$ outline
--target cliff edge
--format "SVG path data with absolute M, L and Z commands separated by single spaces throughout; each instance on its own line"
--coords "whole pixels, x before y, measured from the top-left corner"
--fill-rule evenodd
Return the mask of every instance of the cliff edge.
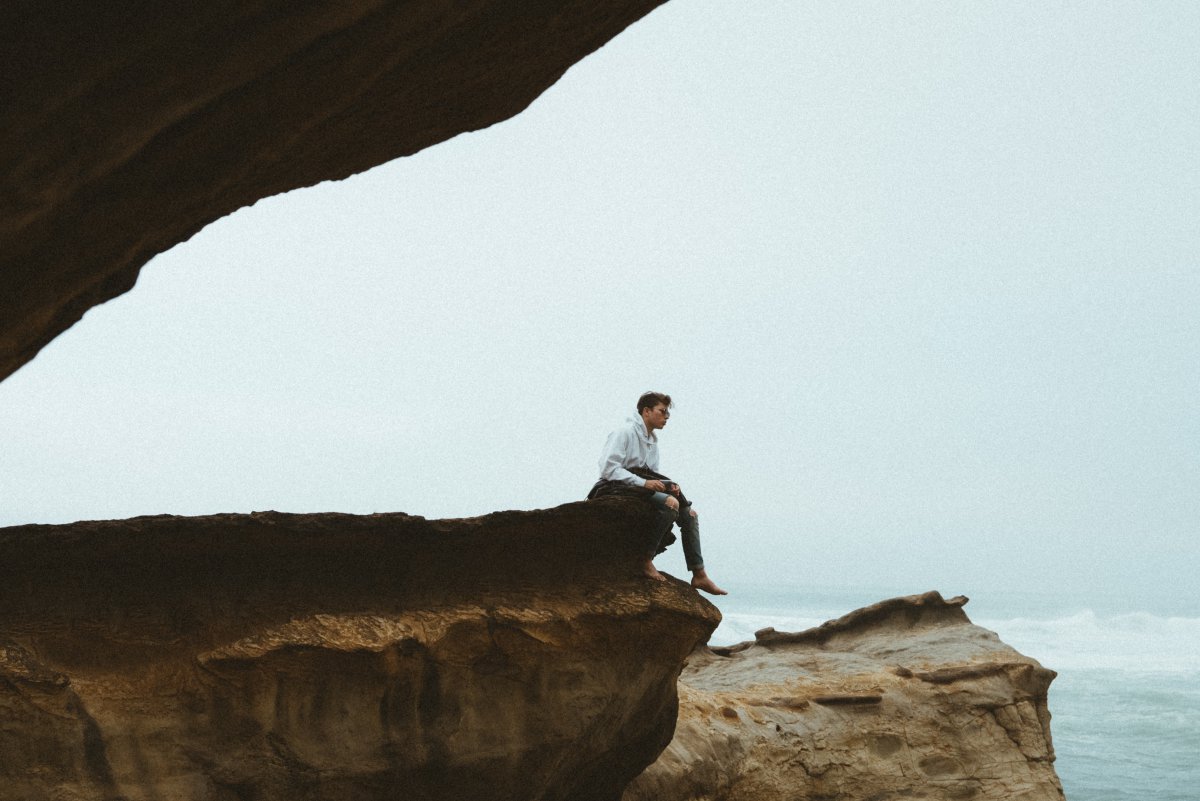
M 720 613 L 683 582 L 655 583 L 639 576 L 638 557 L 653 515 L 619 502 L 596 501 L 531 512 L 504 512 L 473 519 L 431 521 L 410 515 L 264 514 L 167 517 L 0 529 L 0 800 L 283 801 L 354 799 L 612 799 L 669 743 L 677 716 L 676 680 L 686 657 L 718 625 Z

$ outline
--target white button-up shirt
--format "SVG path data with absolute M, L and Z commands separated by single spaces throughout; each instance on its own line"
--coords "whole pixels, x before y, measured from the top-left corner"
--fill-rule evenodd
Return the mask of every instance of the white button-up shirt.
M 625 425 L 609 435 L 599 462 L 601 479 L 618 481 L 637 486 L 645 486 L 646 480 L 630 472 L 627 468 L 634 467 L 645 467 L 658 472 L 659 458 L 657 438 L 654 432 L 648 432 L 644 420 L 639 416 L 628 418 Z

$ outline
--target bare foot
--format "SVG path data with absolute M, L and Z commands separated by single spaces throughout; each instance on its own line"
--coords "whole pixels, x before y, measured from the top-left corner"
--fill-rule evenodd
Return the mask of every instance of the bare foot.
M 667 580 L 665 576 L 657 570 L 652 561 L 653 560 L 647 560 L 643 567 L 643 572 L 646 577 L 663 582 Z
M 727 595 L 728 593 L 713 582 L 702 569 L 695 572 L 691 581 L 691 586 L 697 589 L 713 595 Z

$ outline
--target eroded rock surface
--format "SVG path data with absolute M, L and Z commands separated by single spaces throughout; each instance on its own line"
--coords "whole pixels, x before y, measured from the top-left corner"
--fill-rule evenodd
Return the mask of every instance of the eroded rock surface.
M 665 0 L 471 0 L 357 0 L 333 3 L 259 0 L 195 3 L 125 0 L 119 3 L 10 0 L 0 5 L 0 379 L 5 378 L 94 306 L 131 289 L 143 264 L 211 222 L 262 197 L 352 174 L 507 118 L 523 110 L 570 67 Z
M 966 598 L 944 600 L 937 592 L 885 601 L 796 635 L 762 630 L 754 642 L 728 648 L 698 649 L 680 679 L 680 718 L 672 745 L 626 790 L 624 801 L 794 801 L 798 799 L 853 801 L 936 799 L 950 801 L 1063 801 L 1063 791 L 1054 770 L 1047 689 L 1056 674 L 1002 643 L 994 633 L 970 623 L 962 608 Z
M 474 519 L 430 521 L 405 515 L 290 515 L 271 512 L 191 518 L 164 517 L 0 529 L 0 800 L 9 801 L 96 799 L 212 801 L 335 799 L 613 799 L 670 741 L 677 709 L 676 679 L 686 657 L 719 623 L 719 612 L 683 582 L 658 583 L 639 577 L 638 557 L 652 519 L 642 510 L 614 501 L 594 501 L 535 512 L 505 512 Z

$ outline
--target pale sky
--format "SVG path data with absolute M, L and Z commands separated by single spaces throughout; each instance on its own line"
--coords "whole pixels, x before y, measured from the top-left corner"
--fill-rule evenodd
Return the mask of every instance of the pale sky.
M 1200 3 L 865 3 L 672 0 L 576 66 L 520 116 L 351 178 L 260 201 L 151 261 L 133 292 L 94 310 L 0 387 L 0 525 L 261 510 L 472 516 L 500 509 L 549 507 L 585 496 L 605 437 L 648 388 L 672 393 L 678 405 L 661 438 L 663 466 L 697 504 L 709 570 L 721 583 L 878 584 L 970 594 L 998 586 L 1193 594 L 1200 558 Z M 681 576 L 678 545 L 658 564 Z

